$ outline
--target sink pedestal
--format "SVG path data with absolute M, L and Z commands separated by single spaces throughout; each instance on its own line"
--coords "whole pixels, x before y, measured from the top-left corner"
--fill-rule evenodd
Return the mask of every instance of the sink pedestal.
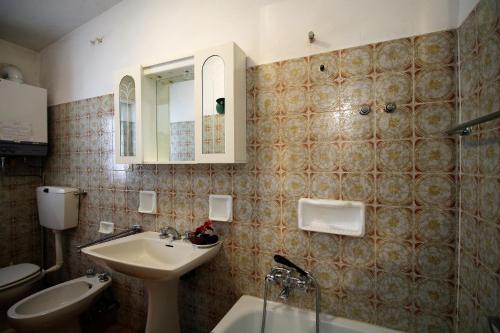
M 117 272 L 144 280 L 144 284 L 148 298 L 148 307 L 146 333 L 180 333 L 180 323 L 178 309 L 178 290 L 179 278 L 186 273 L 213 259 L 221 249 L 221 242 L 209 248 L 199 248 L 190 243 L 183 240 L 168 241 L 161 238 L 158 232 L 143 232 L 87 247 L 81 250 L 95 262 Z
M 144 280 L 144 283 L 148 298 L 146 333 L 180 333 L 180 327 L 178 311 L 178 302 L 177 298 L 179 278 L 175 278 L 170 280 L 161 280 L 157 281 L 151 280 Z

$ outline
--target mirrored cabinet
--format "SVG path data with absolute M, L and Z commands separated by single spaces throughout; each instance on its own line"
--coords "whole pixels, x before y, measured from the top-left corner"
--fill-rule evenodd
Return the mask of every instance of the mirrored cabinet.
M 192 56 L 144 67 L 130 68 L 115 73 L 114 87 L 115 107 L 115 161 L 119 164 L 182 164 L 205 163 L 246 163 L 246 94 L 245 90 L 246 56 L 236 44 L 230 43 L 225 45 L 201 51 Z

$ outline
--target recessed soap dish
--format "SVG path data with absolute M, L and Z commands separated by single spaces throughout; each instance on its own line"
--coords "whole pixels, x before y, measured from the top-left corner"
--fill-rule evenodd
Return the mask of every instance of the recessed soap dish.
M 141 213 L 152 214 L 156 214 L 157 210 L 157 206 L 156 193 L 155 191 L 140 191 L 139 194 L 139 206 L 138 211 Z
M 310 231 L 351 236 L 360 237 L 364 235 L 365 231 L 365 206 L 363 202 L 353 201 L 314 199 L 300 198 L 298 205 L 298 225 L 300 229 Z
M 214 221 L 231 222 L 232 220 L 232 196 L 228 195 L 209 195 L 209 219 Z

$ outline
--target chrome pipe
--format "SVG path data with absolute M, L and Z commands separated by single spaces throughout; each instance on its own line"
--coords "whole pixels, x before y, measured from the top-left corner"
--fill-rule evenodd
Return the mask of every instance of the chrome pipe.
M 268 289 L 268 285 L 271 279 L 272 282 L 272 277 L 268 275 L 267 275 L 265 279 L 264 301 L 263 306 L 263 310 L 261 328 L 261 333 L 265 333 L 266 318 L 267 312 L 267 305 Z
M 142 227 L 138 225 L 133 225 L 133 227 L 132 228 L 121 232 L 114 235 L 107 236 L 103 238 L 93 241 L 83 245 L 80 245 L 76 246 L 78 252 L 80 252 L 83 248 L 102 243 L 127 236 L 135 234 L 142 232 Z
M 486 122 L 499 118 L 500 118 L 500 111 L 496 111 L 474 119 L 463 123 L 456 126 L 446 131 L 446 134 L 450 135 L 458 133 L 458 134 L 463 135 L 467 135 L 471 134 L 472 129 L 470 128 L 473 126 Z
M 315 303 L 316 317 L 316 333 L 320 333 L 320 321 L 321 301 L 321 296 L 320 287 L 313 275 L 308 272 L 308 277 L 312 282 L 315 288 L 316 304 Z

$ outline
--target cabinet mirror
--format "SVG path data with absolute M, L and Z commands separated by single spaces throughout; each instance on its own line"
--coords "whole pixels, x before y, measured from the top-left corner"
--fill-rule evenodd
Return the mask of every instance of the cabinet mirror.
M 205 60 L 202 67 L 202 154 L 225 154 L 225 84 L 224 83 L 225 79 L 224 75 L 225 71 L 223 59 L 217 55 L 212 55 Z
M 181 162 L 193 162 L 195 159 L 195 147 L 194 83 L 193 66 L 178 68 L 162 73 L 156 82 L 156 117 L 157 147 L 158 161 Z
M 127 75 L 121 79 L 119 86 L 119 132 L 120 156 L 136 156 L 136 148 L 137 142 L 136 138 L 137 128 L 136 104 L 135 91 L 135 81 L 131 76 Z

